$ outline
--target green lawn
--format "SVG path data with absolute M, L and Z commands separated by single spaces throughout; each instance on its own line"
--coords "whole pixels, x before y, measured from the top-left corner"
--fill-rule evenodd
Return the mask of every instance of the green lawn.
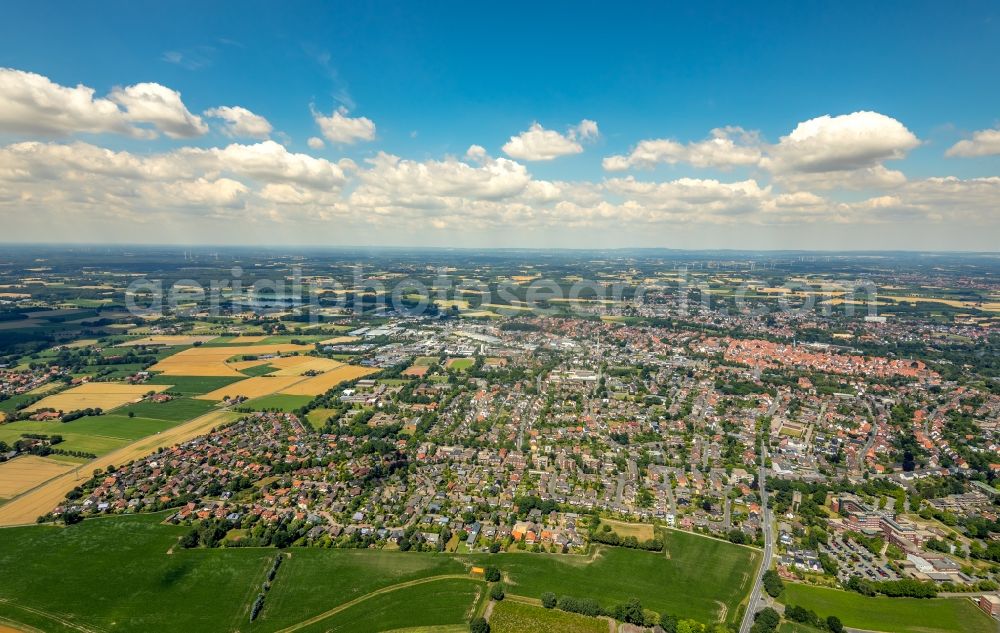
M 313 428 L 318 430 L 323 427 L 329 417 L 334 413 L 334 409 L 324 408 L 318 408 L 312 410 L 307 414 L 306 419 Z
M 984 614 L 969 600 L 962 598 L 939 598 L 933 599 L 866 597 L 856 593 L 832 589 L 789 583 L 781 597 L 782 602 L 811 609 L 824 618 L 830 615 L 837 615 L 845 626 L 889 633 L 993 633 L 997 630 L 996 623 Z
M 23 433 L 36 433 L 50 435 L 61 435 L 65 440 L 55 448 L 71 451 L 81 451 L 101 455 L 139 439 L 173 427 L 177 422 L 137 417 L 133 418 L 118 414 L 110 414 L 99 416 L 88 416 L 66 423 L 55 421 L 39 422 L 26 420 L 0 425 L 0 439 L 10 444 L 19 439 Z
M 639 598 L 645 608 L 661 613 L 665 612 L 706 623 L 716 622 L 721 614 L 720 600 L 726 607 L 726 622 L 737 618 L 738 605 L 750 590 L 754 570 L 759 561 L 759 553 L 748 548 L 679 531 L 666 531 L 668 555 L 614 547 L 601 547 L 594 561 L 582 556 L 515 553 L 468 556 L 479 564 L 495 564 L 509 577 L 508 592 L 537 599 L 544 591 L 597 600 L 602 606 L 609 607 L 633 597 Z
M 201 395 L 244 379 L 243 377 L 229 376 L 214 377 L 204 376 L 174 376 L 156 375 L 149 379 L 148 384 L 167 385 L 172 385 L 168 392 L 186 395 Z
M 426 627 L 430 630 L 451 625 L 461 625 L 468 622 L 477 599 L 485 589 L 485 582 L 470 579 L 444 579 L 404 588 L 375 596 L 312 625 L 300 630 L 304 633 L 376 633 L 414 627 Z
M 248 407 L 255 410 L 266 410 L 275 409 L 286 412 L 290 412 L 306 405 L 313 400 L 313 396 L 279 394 L 274 394 L 253 399 L 241 404 L 240 408 Z
M 608 633 L 608 625 L 606 620 L 566 612 L 555 609 L 549 609 L 509 600 L 505 600 L 495 605 L 489 622 L 492 633 Z
M 183 397 L 179 397 L 166 402 L 158 403 L 145 401 L 119 409 L 116 413 L 126 415 L 130 412 L 134 413 L 137 417 L 141 417 L 172 421 L 183 421 L 190 420 L 212 410 L 215 406 L 214 402 Z

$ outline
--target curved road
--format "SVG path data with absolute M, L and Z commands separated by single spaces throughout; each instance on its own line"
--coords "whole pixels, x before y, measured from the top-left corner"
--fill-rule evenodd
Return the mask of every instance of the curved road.
M 773 550 L 772 517 L 768 505 L 768 500 L 766 488 L 766 449 L 762 441 L 760 458 L 759 483 L 759 490 L 761 498 L 762 515 L 762 526 L 765 543 L 763 560 L 756 576 L 755 581 L 750 597 L 739 631 L 743 633 L 749 633 L 754 621 L 754 615 L 767 604 L 762 600 L 762 581 L 763 575 L 770 567 Z

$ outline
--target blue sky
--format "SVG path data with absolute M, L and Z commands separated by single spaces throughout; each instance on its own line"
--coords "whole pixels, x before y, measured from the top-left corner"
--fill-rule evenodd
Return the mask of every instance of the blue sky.
M 258 142 L 227 136 L 202 113 L 217 106 L 240 106 L 269 121 L 273 138 L 289 153 L 357 164 L 337 186 L 343 209 L 328 198 L 308 217 L 248 200 L 271 181 L 259 175 L 232 178 L 247 187 L 246 214 L 252 223 L 281 215 L 285 229 L 238 236 L 250 240 L 276 234 L 293 243 L 336 215 L 345 230 L 329 238 L 360 243 L 446 243 L 460 235 L 490 246 L 529 207 L 536 226 L 523 245 L 561 244 L 556 199 L 513 199 L 504 207 L 493 193 L 440 202 L 407 203 L 409 192 L 391 191 L 391 201 L 377 208 L 349 198 L 359 185 L 380 175 L 363 173 L 380 152 L 419 164 L 452 160 L 486 166 L 462 157 L 476 144 L 493 160 L 520 161 L 535 182 L 582 183 L 584 190 L 616 178 L 668 184 L 686 178 L 731 183 L 752 180 L 774 196 L 806 192 L 823 197 L 827 215 L 810 212 L 797 218 L 710 221 L 700 230 L 697 205 L 670 197 L 632 201 L 664 211 L 656 218 L 622 212 L 619 224 L 640 242 L 661 234 L 666 243 L 682 224 L 698 246 L 735 246 L 739 235 L 756 235 L 751 246 L 769 247 L 823 232 L 818 226 L 844 223 L 835 206 L 887 198 L 870 206 L 894 211 L 885 217 L 850 218 L 847 225 L 875 225 L 874 232 L 889 235 L 888 225 L 908 224 L 907 240 L 936 222 L 948 223 L 997 238 L 995 210 L 975 207 L 994 194 L 989 179 L 1000 175 L 1000 162 L 989 141 L 959 156 L 945 157 L 952 145 L 1000 125 L 1000 9 L 996 3 L 843 2 L 691 3 L 494 3 L 489 10 L 478 3 L 296 3 L 292 12 L 285 3 L 102 3 L 99 10 L 85 3 L 15 2 L 7 4 L 0 28 L 0 67 L 39 75 L 62 87 L 88 86 L 98 100 L 125 86 L 151 82 L 179 93 L 188 112 L 206 119 L 206 132 L 177 139 L 160 132 L 153 139 L 103 131 L 29 129 L 12 115 L 0 129 L 0 143 L 84 144 L 139 156 Z M 688 159 L 661 161 L 611 174 L 602 159 L 628 155 L 642 140 L 704 141 L 716 127 L 737 126 L 755 135 L 753 146 L 777 145 L 802 121 L 874 112 L 900 124 L 916 139 L 878 149 L 863 167 L 883 167 L 906 175 L 870 186 L 839 163 L 820 188 L 788 175 L 800 167 L 762 168 L 763 163 L 695 165 Z M 569 138 L 582 120 L 595 121 L 600 133 L 575 139 L 583 150 L 540 161 L 504 153 L 505 142 L 536 124 Z M 309 147 L 307 139 L 324 137 L 310 107 L 325 116 L 342 107 L 344 117 L 369 119 L 375 130 L 371 139 Z M 578 242 L 600 242 L 615 210 L 578 209 L 588 194 L 577 189 L 565 224 Z M 84 237 L 139 240 L 136 232 L 88 221 Z M 960 192 L 920 189 L 921 180 L 949 176 L 972 182 Z M 153 196 L 144 206 L 122 210 L 126 223 L 164 213 Z M 369 219 L 398 210 L 414 225 L 404 233 Z M 471 230 L 454 226 L 457 207 L 483 205 Z M 620 205 L 633 194 L 606 186 L 599 195 L 609 204 Z M 234 215 L 204 204 L 205 228 Z M 36 240 L 39 227 L 26 223 L 12 239 Z M 961 232 L 955 229 L 938 247 L 962 248 Z M 9 197 L 27 192 L 15 183 L 7 187 Z M 15 212 L 23 200 L 1 207 Z M 195 203 L 182 217 L 197 216 Z M 943 217 L 958 208 L 962 217 Z M 989 246 L 982 236 L 973 247 Z M 820 248 L 818 237 L 805 245 Z

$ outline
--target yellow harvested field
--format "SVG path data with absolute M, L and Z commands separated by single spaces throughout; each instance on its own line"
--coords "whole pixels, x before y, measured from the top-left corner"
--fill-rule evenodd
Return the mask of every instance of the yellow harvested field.
M 161 448 L 175 445 L 208 432 L 214 427 L 238 418 L 241 414 L 225 411 L 215 411 L 157 434 L 139 440 L 109 453 L 61 475 L 1 506 L 0 511 L 0 526 L 34 524 L 37 517 L 52 511 L 76 485 L 87 479 L 94 470 L 105 469 L 110 465 L 121 465 L 148 455 Z
M 345 343 L 351 343 L 360 340 L 360 337 L 354 336 L 340 336 L 320 341 L 320 345 L 331 345 Z
M 92 346 L 98 343 L 98 339 L 83 339 L 67 343 L 63 346 L 69 349 L 74 349 Z
M 240 376 L 240 372 L 225 362 L 230 358 L 245 355 L 257 356 L 291 352 L 305 352 L 311 350 L 312 346 L 292 344 L 269 344 L 245 346 L 194 347 L 165 358 L 151 367 L 150 371 L 163 373 L 168 376 Z
M 68 412 L 90 408 L 100 408 L 104 410 L 109 410 L 141 399 L 143 395 L 151 391 L 166 391 L 171 385 L 148 385 L 144 384 L 132 385 L 121 383 L 89 382 L 45 398 L 27 408 L 28 412 L 49 408 L 58 411 Z
M 249 378 L 202 395 L 195 396 L 195 398 L 204 400 L 221 401 L 227 396 L 234 397 L 239 395 L 251 399 L 273 394 L 303 380 L 299 374 L 292 376 L 261 376 Z
M 302 376 L 306 371 L 325 372 L 336 369 L 344 365 L 344 363 L 325 358 L 306 356 L 291 356 L 271 360 L 269 364 L 280 369 L 269 374 L 271 376 Z
M 58 461 L 33 455 L 25 455 L 0 464 L 0 498 L 10 498 L 15 497 L 56 476 L 64 473 L 73 468 L 71 463 Z
M 972 301 L 961 301 L 927 297 L 889 296 L 882 297 L 902 303 L 908 303 L 915 304 L 921 302 L 926 302 L 937 303 L 957 308 L 976 308 L 985 311 L 1000 312 L 1000 302 L 988 302 L 980 304 Z
M 187 345 L 193 345 L 199 342 L 204 343 L 218 337 L 210 335 L 152 335 L 137 339 L 131 340 L 120 343 L 115 347 L 122 347 L 148 345 L 178 346 Z
M 376 368 L 363 367 L 350 365 L 345 365 L 320 375 L 302 380 L 283 390 L 279 393 L 290 395 L 304 395 L 313 396 L 322 394 L 339 384 L 343 382 L 360 378 L 378 372 Z

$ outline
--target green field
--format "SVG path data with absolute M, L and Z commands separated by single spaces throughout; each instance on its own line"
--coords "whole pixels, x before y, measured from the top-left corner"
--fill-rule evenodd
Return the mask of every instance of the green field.
M 319 408 L 311 410 L 307 415 L 306 419 L 313 428 L 318 430 L 323 427 L 329 417 L 333 414 L 334 410 L 327 408 Z
M 478 598 L 485 593 L 485 583 L 471 578 L 437 580 L 376 595 L 312 625 L 300 629 L 304 633 L 375 633 L 426 626 L 431 632 L 450 625 L 467 625 Z
M 245 368 L 239 372 L 249 377 L 254 377 L 266 375 L 278 369 L 268 364 L 264 364 Z
M 184 421 L 192 419 L 210 411 L 216 406 L 214 402 L 181 397 L 162 403 L 144 401 L 121 409 L 115 412 L 126 416 L 130 411 L 139 417 L 173 421 Z
M 749 574 L 752 550 L 679 532 L 669 534 L 670 556 L 621 548 L 599 548 L 593 557 L 539 554 L 455 555 L 367 550 L 292 548 L 280 569 L 253 630 L 274 631 L 329 614 L 303 630 L 368 631 L 422 627 L 436 632 L 464 625 L 484 584 L 468 575 L 472 564 L 497 564 L 508 577 L 507 593 L 536 598 L 544 591 L 594 598 L 606 606 L 637 596 L 647 608 L 711 622 L 721 613 L 716 599 L 725 601 L 730 621 L 743 594 L 740 578 Z M 248 631 L 247 614 L 276 551 L 266 547 L 168 551 L 187 527 L 160 525 L 162 514 L 94 518 L 70 527 L 35 526 L 3 529 L 0 545 L 0 616 L 45 630 L 60 630 L 59 619 L 94 629 L 124 631 Z
M 299 622 L 378 589 L 405 582 L 432 576 L 467 573 L 467 568 L 453 557 L 437 554 L 352 550 L 296 549 L 290 559 L 283 564 L 259 620 L 262 629 L 279 629 Z
M 457 371 L 465 371 L 472 368 L 475 364 L 475 359 L 469 358 L 456 358 L 458 359 L 453 359 L 448 363 L 447 368 Z
M 599 547 L 594 558 L 580 556 L 527 554 L 521 553 L 468 556 L 479 564 L 496 564 L 509 578 L 507 589 L 509 593 L 537 599 L 546 591 L 597 600 L 603 607 L 609 607 L 633 597 L 639 598 L 645 608 L 707 623 L 718 621 L 725 604 L 725 621 L 732 621 L 737 617 L 738 606 L 751 587 L 751 576 L 761 556 L 755 550 L 679 531 L 667 531 L 665 540 L 669 556 L 625 548 Z
M 13 413 L 18 405 L 24 403 L 28 403 L 37 396 L 26 393 L 24 394 L 18 394 L 0 402 L 0 412 Z
M 148 384 L 167 385 L 172 385 L 168 392 L 186 395 L 201 395 L 244 379 L 243 377 L 231 377 L 227 376 L 217 377 L 187 376 L 174 376 L 156 375 L 149 379 Z
M 845 626 L 889 633 L 993 633 L 997 630 L 996 623 L 980 611 L 976 605 L 964 598 L 939 598 L 933 599 L 866 597 L 855 593 L 825 588 L 789 583 L 780 599 L 786 604 L 798 605 L 814 611 L 822 617 L 834 615 L 840 618 Z
M 802 624 L 791 622 L 783 622 L 778 629 L 778 633 L 823 633 L 819 630 Z
M 70 451 L 81 451 L 101 455 L 139 439 L 173 427 L 177 422 L 137 417 L 133 418 L 118 414 L 111 414 L 99 416 L 88 416 L 66 423 L 55 421 L 40 422 L 34 421 L 19 421 L 0 426 L 0 439 L 10 444 L 19 439 L 23 433 L 34 433 L 50 435 L 61 435 L 65 440 L 54 448 Z
M 286 412 L 290 412 L 306 405 L 313 400 L 312 396 L 277 394 L 271 395 L 253 399 L 241 404 L 239 408 L 250 408 L 256 410 L 271 410 L 275 409 Z
M 247 611 L 274 557 L 274 549 L 179 550 L 169 556 L 165 553 L 186 528 L 157 525 L 164 515 L 142 515 L 90 520 L 69 528 L 42 526 L 3 529 L 0 544 L 0 597 L 0 617 L 33 625 L 45 631 L 64 630 L 53 617 L 94 629 L 124 631 L 222 631 L 247 630 Z
M 490 619 L 491 633 L 605 633 L 609 630 L 607 620 L 565 612 L 555 609 L 549 609 L 509 600 L 505 600 L 495 605 Z

